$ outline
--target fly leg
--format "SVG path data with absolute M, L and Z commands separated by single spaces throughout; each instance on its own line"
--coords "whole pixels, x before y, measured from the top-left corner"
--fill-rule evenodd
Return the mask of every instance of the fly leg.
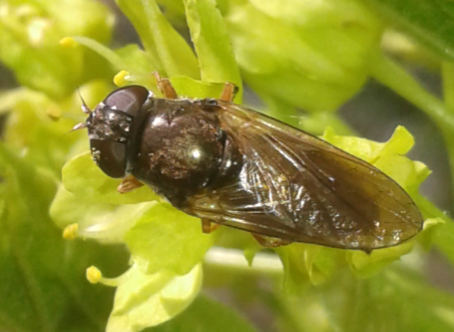
M 235 97 L 239 89 L 238 88 L 235 84 L 228 82 L 226 83 L 225 84 L 223 90 L 219 99 L 223 101 L 229 102 L 233 102 L 233 100 Z
M 251 233 L 255 239 L 259 242 L 260 245 L 267 248 L 273 248 L 283 246 L 292 243 L 292 241 L 271 237 L 266 236 L 253 233 Z
M 162 78 L 157 71 L 152 74 L 155 76 L 157 83 L 158 88 L 164 96 L 165 98 L 172 99 L 176 99 L 179 97 L 178 96 L 169 79 L 167 78 Z
M 121 194 L 123 194 L 129 192 L 138 188 L 144 185 L 143 183 L 142 183 L 133 176 L 131 175 L 129 175 L 125 178 L 124 178 L 120 185 L 117 187 L 117 191 Z
M 202 219 L 202 229 L 203 233 L 208 234 L 209 234 L 217 229 L 221 226 L 220 224 L 212 223 L 208 220 L 206 219 Z

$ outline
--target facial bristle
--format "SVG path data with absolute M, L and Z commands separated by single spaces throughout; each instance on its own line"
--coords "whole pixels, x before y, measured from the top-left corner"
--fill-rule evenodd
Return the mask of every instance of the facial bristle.
M 71 132 L 74 131 L 86 128 L 87 126 L 87 124 L 85 123 L 80 123 L 76 125 L 72 128 Z
M 90 108 L 89 108 L 81 95 L 81 94 L 79 90 L 77 90 L 78 93 L 82 103 L 81 107 L 82 111 L 86 114 L 90 114 L 91 112 Z

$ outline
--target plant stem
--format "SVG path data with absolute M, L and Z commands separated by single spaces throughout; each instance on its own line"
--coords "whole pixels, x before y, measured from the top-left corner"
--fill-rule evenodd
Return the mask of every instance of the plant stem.
M 454 114 L 454 63 L 443 62 L 442 64 L 442 68 L 443 86 L 444 98 L 447 110 L 452 114 Z
M 415 196 L 415 201 L 420 209 L 422 213 L 425 218 L 440 218 L 446 222 L 447 223 L 449 223 L 454 224 L 452 219 L 445 213 L 439 209 L 431 202 L 426 198 L 420 195 L 419 194 L 416 198 Z
M 253 263 L 250 267 L 244 255 L 243 251 L 235 249 L 229 249 L 218 247 L 212 247 L 205 256 L 205 264 L 216 266 L 228 267 L 237 270 L 243 270 L 251 272 L 262 272 L 282 275 L 283 271 L 282 263 L 277 255 L 261 253 L 257 253 L 254 258 Z
M 397 64 L 382 54 L 374 56 L 371 62 L 370 72 L 372 76 L 385 85 L 417 106 L 436 122 L 438 125 L 443 124 L 451 130 L 454 130 L 454 114 L 449 113 L 445 104 L 426 90 L 409 74 Z
M 122 70 L 126 69 L 126 66 L 120 56 L 119 57 L 116 53 L 106 46 L 93 39 L 87 37 L 79 36 L 70 37 L 73 39 L 79 44 L 83 45 L 88 48 L 95 52 L 105 59 L 117 70 Z
M 380 53 L 374 56 L 371 62 L 370 74 L 380 82 L 408 100 L 417 106 L 423 111 L 438 125 L 442 132 L 448 152 L 449 162 L 450 160 L 452 181 L 454 180 L 454 112 L 450 112 L 447 107 L 442 101 L 431 94 L 422 87 L 416 80 L 397 64 L 382 54 Z M 450 104 L 453 100 L 449 96 Z M 449 84 L 452 84 L 451 78 Z

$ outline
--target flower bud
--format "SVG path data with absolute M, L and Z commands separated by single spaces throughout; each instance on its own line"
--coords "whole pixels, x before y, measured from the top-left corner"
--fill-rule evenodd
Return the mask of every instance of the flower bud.
M 239 4 L 231 4 L 227 10 L 226 16 L 229 26 L 235 55 L 247 83 L 265 99 L 274 98 L 292 106 L 302 108 L 309 111 L 326 110 L 334 110 L 359 90 L 365 81 L 368 73 L 367 68 L 368 54 L 379 46 L 381 27 L 377 19 L 355 0 L 325 0 L 319 1 L 305 0 L 267 1 L 251 0 L 250 2 Z

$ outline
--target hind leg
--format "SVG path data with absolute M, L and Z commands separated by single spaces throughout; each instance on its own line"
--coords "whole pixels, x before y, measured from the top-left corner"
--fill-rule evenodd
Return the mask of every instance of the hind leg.
M 203 233 L 208 234 L 209 234 L 217 229 L 222 225 L 214 223 L 206 219 L 202 219 L 202 229 Z
M 267 248 L 273 248 L 283 246 L 292 243 L 292 241 L 271 237 L 266 236 L 253 233 L 251 233 L 255 239 L 259 242 L 260 245 Z

